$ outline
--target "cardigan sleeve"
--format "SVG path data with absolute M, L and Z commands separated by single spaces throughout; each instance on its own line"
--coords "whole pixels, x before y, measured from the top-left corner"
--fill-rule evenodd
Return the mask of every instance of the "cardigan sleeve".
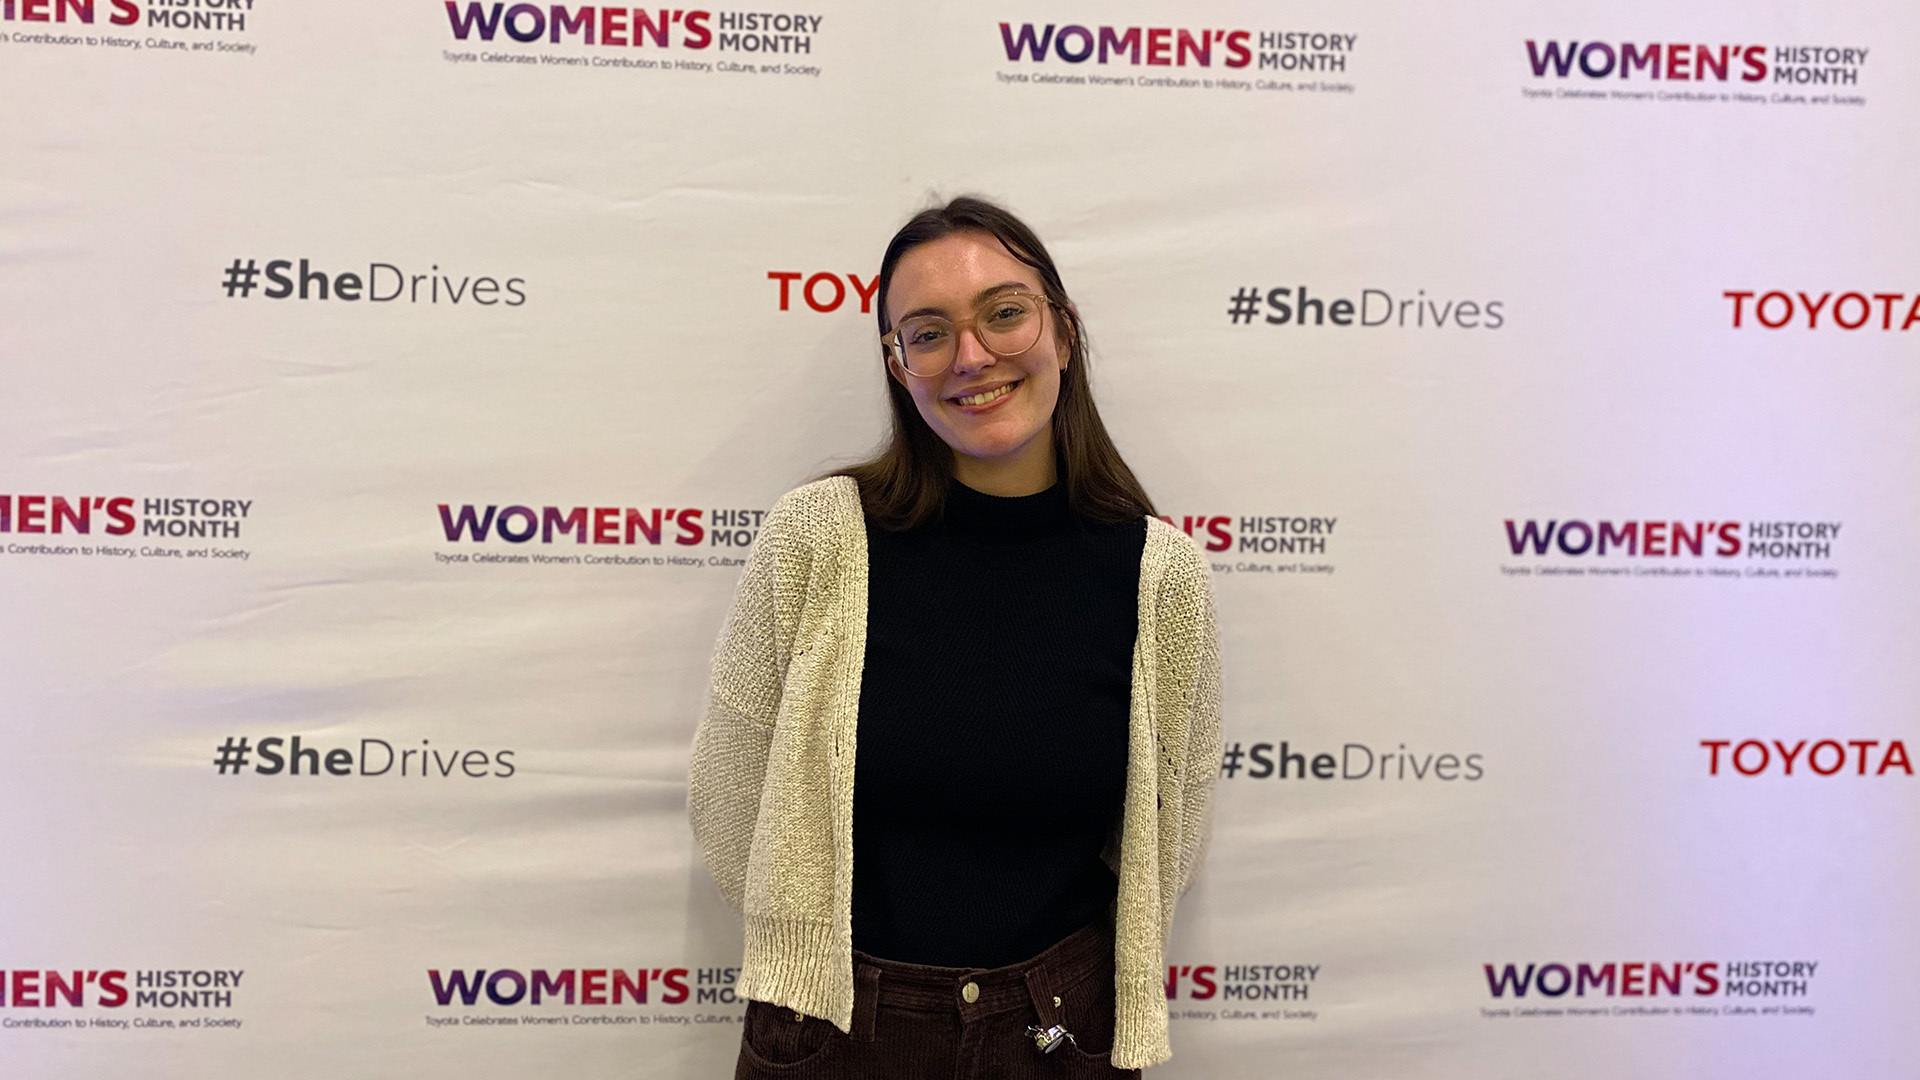
M 798 546 L 786 527 L 783 499 L 768 515 L 750 551 L 713 654 L 705 706 L 694 736 L 689 765 L 688 810 L 695 842 L 724 899 L 736 910 L 744 910 L 747 869 L 791 641 L 791 627 L 785 627 L 776 603 L 788 551 Z
M 1221 714 L 1221 659 L 1210 571 L 1204 555 L 1189 543 L 1190 560 L 1183 560 L 1189 572 L 1174 576 L 1185 595 L 1174 602 L 1193 611 L 1195 658 L 1189 700 L 1178 887 L 1180 893 L 1187 891 L 1205 857 L 1211 836 L 1212 800 L 1222 753 Z

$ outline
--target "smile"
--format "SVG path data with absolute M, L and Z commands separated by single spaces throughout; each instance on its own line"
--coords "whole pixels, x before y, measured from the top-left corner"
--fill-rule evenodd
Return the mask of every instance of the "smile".
M 950 399 L 955 404 L 965 408 L 975 409 L 992 404 L 1007 396 L 1025 380 L 1017 380 L 1000 387 L 974 395 Z

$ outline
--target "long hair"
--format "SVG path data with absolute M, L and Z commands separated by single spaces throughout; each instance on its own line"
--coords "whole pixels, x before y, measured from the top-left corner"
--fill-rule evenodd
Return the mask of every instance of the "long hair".
M 995 237 L 1013 257 L 1038 271 L 1057 316 L 1065 320 L 1069 354 L 1052 420 L 1052 448 L 1070 510 L 1095 521 L 1118 522 L 1156 514 L 1151 501 L 1106 432 L 1093 398 L 1089 377 L 1086 331 L 1071 303 L 1051 256 L 1031 229 L 1006 209 L 978 197 L 963 196 L 917 213 L 896 232 L 885 251 L 878 276 L 874 307 L 881 335 L 891 329 L 885 310 L 890 281 L 899 260 L 914 247 L 962 231 L 980 231 Z M 880 527 L 895 531 L 917 527 L 940 517 L 953 476 L 953 450 L 925 423 L 906 388 L 886 372 L 886 349 L 882 346 L 882 369 L 891 408 L 891 435 L 872 458 L 822 475 L 846 475 L 856 480 L 865 512 Z

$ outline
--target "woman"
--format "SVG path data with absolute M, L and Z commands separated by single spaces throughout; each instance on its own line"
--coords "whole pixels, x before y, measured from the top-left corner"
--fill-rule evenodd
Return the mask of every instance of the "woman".
M 725 898 L 744 914 L 745 954 L 735 991 L 748 1002 L 736 1077 L 1125 1076 L 1169 1058 L 1164 946 L 1175 908 L 1203 855 L 1219 744 L 1219 659 L 1207 566 L 1196 545 L 1160 518 L 1106 434 L 1091 397 L 1084 330 L 1045 247 L 1024 224 L 994 204 L 966 197 L 915 215 L 890 242 L 875 296 L 893 423 L 891 441 L 876 458 L 787 492 L 763 522 L 715 653 L 707 707 L 692 747 L 689 805 L 695 838 Z

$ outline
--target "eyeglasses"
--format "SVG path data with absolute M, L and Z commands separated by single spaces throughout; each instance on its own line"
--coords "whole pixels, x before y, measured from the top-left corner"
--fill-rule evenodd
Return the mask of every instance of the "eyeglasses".
M 970 328 L 985 349 L 1003 358 L 1021 355 L 1038 342 L 1044 323 L 1041 312 L 1046 305 L 1061 306 L 1046 296 L 1026 290 L 1011 290 L 994 295 L 978 307 L 972 317 L 958 324 L 940 315 L 920 315 L 903 320 L 899 327 L 880 336 L 884 350 L 910 374 L 924 378 L 939 376 L 954 362 L 958 331 Z

